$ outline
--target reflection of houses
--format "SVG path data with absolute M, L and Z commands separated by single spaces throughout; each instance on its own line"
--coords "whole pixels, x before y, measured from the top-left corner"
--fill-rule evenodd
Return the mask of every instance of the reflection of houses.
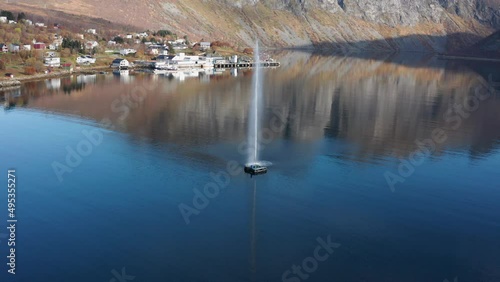
M 132 77 L 130 76 L 130 72 L 131 71 L 122 69 L 120 70 L 114 70 L 113 73 L 114 76 L 118 76 L 122 82 L 126 83 L 130 83 L 132 81 Z
M 61 79 L 59 78 L 55 78 L 53 79 L 49 79 L 45 80 L 45 82 L 47 89 L 60 89 L 61 87 Z
M 95 83 L 97 79 L 97 75 L 93 74 L 94 75 L 81 75 L 77 76 L 77 83 L 86 84 L 92 83 L 93 84 Z

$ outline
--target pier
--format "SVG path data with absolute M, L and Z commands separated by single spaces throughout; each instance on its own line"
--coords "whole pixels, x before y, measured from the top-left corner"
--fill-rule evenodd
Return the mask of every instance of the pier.
M 214 64 L 214 68 L 252 68 L 257 66 L 260 67 L 279 67 L 281 63 L 273 61 L 271 62 L 261 62 L 257 63 L 253 62 L 243 62 L 233 63 L 229 62 L 223 63 L 216 63 Z

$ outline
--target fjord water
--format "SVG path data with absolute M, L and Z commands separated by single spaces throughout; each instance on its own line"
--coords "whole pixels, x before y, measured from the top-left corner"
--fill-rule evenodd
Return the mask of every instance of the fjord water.
M 0 111 L 0 168 L 4 176 L 8 167 L 17 169 L 17 275 L 7 275 L 7 247 L 5 237 L 0 237 L 0 281 L 304 281 L 349 281 L 454 281 L 500 281 L 500 189 L 498 169 L 500 162 L 500 99 L 494 94 L 465 112 L 463 102 L 479 91 L 485 91 L 489 73 L 498 82 L 497 66 L 441 61 L 431 57 L 404 56 L 340 57 L 295 52 L 273 54 L 283 64 L 278 69 L 262 69 L 263 99 L 261 158 L 275 163 L 267 175 L 251 178 L 241 172 L 225 178 L 236 162 L 242 166 L 248 159 L 241 146 L 247 141 L 253 70 L 229 71 L 212 75 L 192 72 L 167 76 L 125 72 L 105 75 L 81 76 L 26 83 L 20 89 L 1 92 L 5 107 Z M 433 139 L 435 129 L 443 129 L 447 135 L 443 143 L 435 144 L 431 155 L 420 160 L 414 154 L 421 143 Z M 322 262 L 314 258 L 320 240 L 340 243 L 331 254 L 321 248 Z M 6 233 L 7 198 L 5 185 L 0 197 L 2 219 L 0 233 Z M 56 162 L 68 166 L 60 182 L 52 166 Z M 390 189 L 385 176 L 388 172 L 403 178 Z M 409 160 L 417 163 L 412 169 L 404 167 L 401 175 L 398 168 Z M 294 274 L 293 265 L 300 265 L 302 274 Z M 81 160 L 68 152 L 79 151 Z M 462 110 L 458 119 L 456 114 L 455 107 Z

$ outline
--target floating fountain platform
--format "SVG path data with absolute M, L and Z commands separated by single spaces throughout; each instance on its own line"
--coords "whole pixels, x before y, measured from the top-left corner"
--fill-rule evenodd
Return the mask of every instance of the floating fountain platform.
M 266 174 L 268 170 L 266 166 L 261 165 L 257 163 L 252 163 L 254 164 L 246 164 L 244 168 L 245 173 L 249 174 L 254 175 Z

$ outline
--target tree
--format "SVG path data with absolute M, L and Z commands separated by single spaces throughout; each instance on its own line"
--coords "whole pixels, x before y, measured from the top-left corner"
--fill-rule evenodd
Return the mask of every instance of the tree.
M 2 60 L 0 60 L 0 70 L 2 71 L 6 70 L 6 65 L 4 61 Z
M 160 31 L 156 32 L 156 35 L 160 36 L 165 37 L 169 35 L 172 35 L 172 32 L 168 30 L 158 30 Z
M 3 10 L 3 11 L 0 12 L 0 16 L 7 17 L 8 20 L 14 20 L 14 17 L 12 12 Z
M 117 36 L 113 38 L 113 42 L 114 41 L 118 44 L 122 44 L 124 43 L 124 39 L 122 37 L 118 36 Z
M 22 13 L 19 13 L 17 17 L 17 21 L 20 22 L 22 20 L 26 19 L 26 14 L 24 12 L 20 12 Z

